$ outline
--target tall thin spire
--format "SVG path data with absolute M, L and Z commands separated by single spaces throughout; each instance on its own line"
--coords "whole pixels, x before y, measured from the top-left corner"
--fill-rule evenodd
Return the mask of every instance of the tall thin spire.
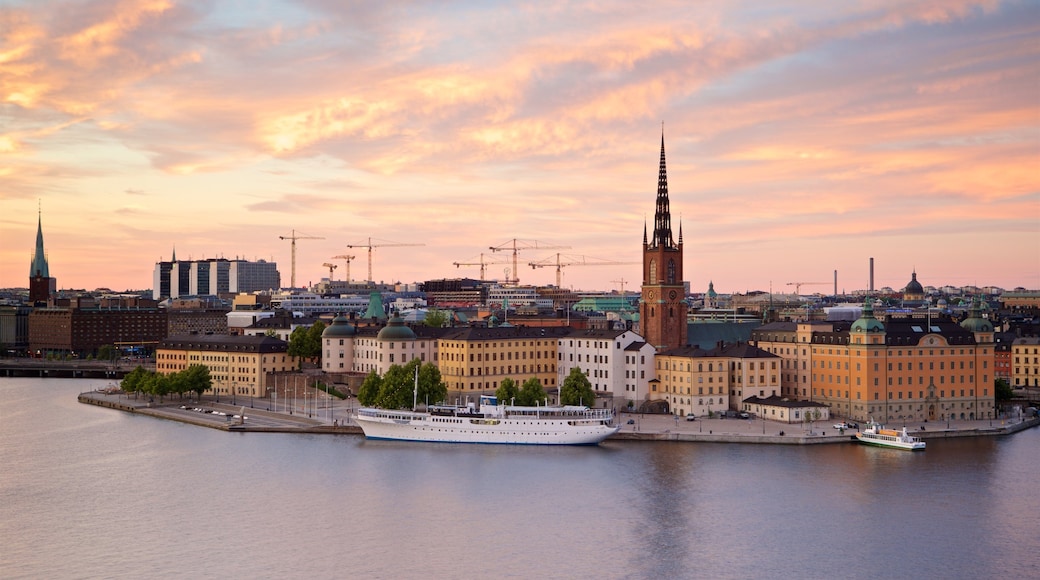
M 42 208 L 38 210 L 38 229 L 36 239 L 36 245 L 30 269 L 30 278 L 38 277 L 49 278 L 49 268 L 45 253 L 43 236 L 42 231 Z
M 662 126 L 660 162 L 655 216 L 655 226 L 653 234 L 652 247 L 659 247 L 674 248 L 675 244 L 673 240 L 670 222 L 670 215 L 664 137 Z

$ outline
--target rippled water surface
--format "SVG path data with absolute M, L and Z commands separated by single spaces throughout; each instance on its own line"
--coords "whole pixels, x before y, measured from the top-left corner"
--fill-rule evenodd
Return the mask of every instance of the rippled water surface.
M 51 379 L 0 379 L 0 578 L 783 578 L 826 579 L 1035 577 L 1040 534 L 1035 501 L 1040 475 L 1040 428 L 1005 437 L 930 442 L 927 452 L 911 453 L 850 445 L 801 447 L 718 444 L 609 442 L 595 448 L 490 446 L 366 441 L 359 437 L 229 433 L 79 404 L 75 395 L 104 382 Z

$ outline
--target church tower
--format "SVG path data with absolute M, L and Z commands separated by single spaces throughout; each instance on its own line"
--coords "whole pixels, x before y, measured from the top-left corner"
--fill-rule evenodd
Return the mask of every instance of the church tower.
M 29 285 L 29 302 L 35 305 L 45 303 L 56 290 L 56 280 L 49 275 L 49 267 L 44 248 L 42 229 L 42 213 L 38 217 L 38 228 L 35 249 L 30 268 Z
M 643 250 L 643 274 L 640 307 L 640 329 L 645 340 L 659 351 L 686 346 L 687 342 L 687 308 L 683 272 L 683 244 L 681 223 L 679 227 L 678 244 L 674 240 L 672 235 L 667 180 L 664 140 L 662 132 L 658 186 L 653 236 L 648 239 L 646 227 L 644 223 Z

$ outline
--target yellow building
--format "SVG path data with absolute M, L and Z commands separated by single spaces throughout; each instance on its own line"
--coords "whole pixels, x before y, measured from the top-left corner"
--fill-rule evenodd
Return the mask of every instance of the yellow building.
M 673 414 L 703 416 L 721 411 L 742 409 L 741 402 L 750 397 L 766 398 L 780 395 L 780 366 L 781 358 L 764 350 L 745 343 L 737 343 L 706 351 L 696 347 L 687 346 L 658 353 L 655 360 L 658 393 L 651 398 L 666 400 Z
M 167 375 L 179 372 L 194 364 L 204 365 L 209 368 L 213 388 L 209 393 L 258 397 L 266 397 L 265 378 L 269 373 L 293 371 L 298 365 L 297 357 L 287 355 L 288 344 L 276 338 L 263 336 L 191 335 L 170 336 L 161 342 L 156 350 L 156 372 Z
M 1014 339 L 1011 348 L 1012 372 L 1010 384 L 1014 388 L 1040 388 L 1040 338 L 1034 337 L 1023 337 Z
M 994 397 L 995 348 L 992 324 L 979 316 L 976 307 L 971 317 L 959 325 L 948 318 L 935 315 L 890 316 L 883 322 L 874 317 L 872 305 L 868 299 L 861 316 L 847 330 L 813 334 L 811 344 L 811 400 L 830 405 L 833 414 L 859 421 L 929 421 L 985 419 L 993 417 Z
M 514 379 L 518 387 L 525 381 L 533 377 L 538 378 L 545 389 L 557 389 L 557 342 L 571 330 L 565 327 L 520 327 L 504 326 L 487 328 L 467 328 L 450 331 L 437 341 L 438 365 L 443 380 L 449 391 L 490 393 L 497 389 L 504 378 Z

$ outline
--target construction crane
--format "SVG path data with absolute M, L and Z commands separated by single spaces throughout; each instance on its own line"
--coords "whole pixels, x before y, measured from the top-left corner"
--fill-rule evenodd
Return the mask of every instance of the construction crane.
M 300 239 L 326 239 L 322 237 L 303 235 L 297 235 L 297 234 L 294 228 L 290 236 L 278 236 L 282 240 L 291 240 L 291 288 L 297 288 L 295 283 L 296 279 L 295 277 L 296 271 L 296 241 Z
M 624 291 L 625 285 L 629 282 L 623 278 L 622 278 L 618 280 L 613 280 L 609 282 L 613 283 L 618 284 L 620 288 L 620 292 L 624 298 L 625 294 L 625 289 Z
M 356 258 L 352 255 L 338 255 L 331 258 L 332 259 L 344 259 L 346 267 L 345 272 L 346 276 L 346 280 L 348 283 L 351 281 L 350 270 L 350 262 Z
M 333 282 L 333 273 L 334 269 L 338 267 L 336 264 L 334 264 L 326 262 L 322 264 L 323 267 L 327 267 L 328 268 L 330 273 L 329 280 Z
M 786 284 L 789 286 L 795 286 L 796 291 L 796 295 L 800 295 L 800 290 L 801 286 L 806 285 L 826 285 L 831 284 L 828 282 L 790 282 Z
M 372 238 L 368 238 L 366 244 L 348 244 L 347 248 L 367 248 L 368 256 L 368 282 L 373 282 L 372 269 L 372 249 L 379 247 L 393 247 L 416 246 L 423 246 L 426 244 L 406 243 L 401 243 L 389 242 L 372 244 L 373 240 Z
M 517 255 L 520 250 L 535 249 L 570 249 L 570 246 L 541 245 L 539 241 L 528 241 L 513 239 L 503 244 L 489 248 L 494 252 L 512 249 L 512 271 L 513 277 L 510 281 L 507 274 L 506 282 L 515 285 L 519 283 L 517 264 Z
M 554 255 L 539 261 L 528 263 L 533 268 L 556 266 L 556 287 L 562 287 L 562 268 L 569 266 L 593 266 L 616 265 L 628 265 L 637 264 L 640 262 L 623 262 L 603 260 L 584 256 L 562 256 L 558 253 Z M 555 262 L 549 261 L 554 258 Z
M 456 267 L 460 267 L 464 265 L 469 266 L 473 266 L 480 265 L 480 280 L 484 282 L 485 278 L 486 266 L 491 265 L 508 263 L 504 261 L 485 261 L 485 254 L 481 252 L 478 262 L 452 262 Z

